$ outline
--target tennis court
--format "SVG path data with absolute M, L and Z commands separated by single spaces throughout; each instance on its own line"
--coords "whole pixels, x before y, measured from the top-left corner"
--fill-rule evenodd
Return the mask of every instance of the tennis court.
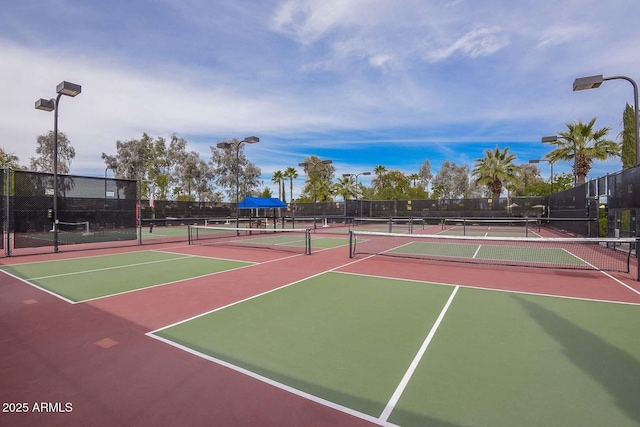
M 640 365 L 640 339 L 634 326 L 640 316 L 639 306 L 509 293 L 334 272 L 324 274 L 232 306 L 223 308 L 151 333 L 163 341 L 272 384 L 376 422 L 418 426 L 443 424 L 463 425 L 634 425 L 638 420 L 628 419 L 629 414 L 638 416 L 635 401 L 640 386 L 629 381 Z
M 356 250 L 342 233 L 268 232 L 228 228 L 200 227 L 191 229 L 189 243 L 160 244 L 153 250 L 100 249 L 88 254 L 41 255 L 3 261 L 0 278 L 0 309 L 5 350 L 0 359 L 5 366 L 17 366 L 0 392 L 3 400 L 73 402 L 74 411 L 52 419 L 43 414 L 5 414 L 8 423 L 26 422 L 31 424 L 154 425 L 179 422 L 190 425 L 345 426 L 387 425 L 408 426 L 568 426 L 639 426 L 640 364 L 640 287 L 636 280 L 637 260 L 631 256 L 629 271 L 602 271 L 588 255 L 578 255 L 563 242 L 562 249 L 500 243 L 448 236 L 436 241 L 421 234 L 355 232 Z M 546 264 L 535 257 L 554 258 L 556 263 L 532 269 L 524 264 Z M 597 251 L 627 253 L 599 243 Z M 515 266 L 494 265 L 492 259 Z
M 1 267 L 3 271 L 75 303 L 88 300 L 195 278 L 249 265 L 249 263 L 230 260 L 208 258 L 183 254 L 158 251 L 140 251 L 124 254 L 115 254 L 45 262 L 27 263 Z

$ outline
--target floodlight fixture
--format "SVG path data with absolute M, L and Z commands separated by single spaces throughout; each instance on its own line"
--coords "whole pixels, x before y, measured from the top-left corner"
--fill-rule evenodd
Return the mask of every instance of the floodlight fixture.
M 53 172 L 53 239 L 54 252 L 58 252 L 58 211 L 57 207 L 58 191 L 58 118 L 60 98 L 64 95 L 74 97 L 81 93 L 81 85 L 64 81 L 56 86 L 57 98 L 47 100 L 42 98 L 35 102 L 35 109 L 49 112 L 54 111 L 54 123 Z
M 81 93 L 81 87 L 80 85 L 64 81 L 57 85 L 56 89 L 56 93 L 72 97 L 74 97 Z
M 49 100 L 40 98 L 35 104 L 35 108 L 39 110 L 50 112 L 55 110 L 55 99 L 49 99 Z
M 243 142 L 251 144 L 256 143 L 257 143 L 260 141 L 259 137 L 253 136 L 248 136 L 250 137 L 246 137 L 244 140 L 240 141 L 241 143 Z
M 573 86 L 574 91 L 598 88 L 605 81 L 619 79 L 626 80 L 632 84 L 634 93 L 634 111 L 635 133 L 636 161 L 636 166 L 640 166 L 640 138 L 638 102 L 638 87 L 636 82 L 630 77 L 624 76 L 603 77 L 603 75 L 597 75 L 593 76 L 585 77 L 575 79 Z
M 371 175 L 371 172 L 367 171 L 366 172 L 362 172 L 355 174 L 347 173 L 343 174 L 343 177 L 349 177 L 353 176 L 355 177 L 356 197 L 356 202 L 358 199 L 358 193 L 357 195 L 358 187 L 358 176 L 364 175 L 366 176 Z
M 577 141 L 573 140 L 574 156 L 574 164 L 573 168 L 574 178 L 574 188 L 577 184 L 577 147 L 576 142 Z M 550 143 L 554 142 L 558 140 L 557 134 L 552 136 L 546 136 L 541 139 L 543 143 Z M 550 163 L 551 167 L 551 175 L 553 180 L 553 162 L 547 159 L 543 159 L 540 161 L 545 161 Z M 553 181 L 552 183 L 552 193 L 553 191 Z M 532 161 L 529 162 L 532 163 Z
M 532 159 L 527 162 L 530 164 L 536 164 L 542 162 L 546 162 L 550 164 L 550 193 L 553 193 L 553 183 L 554 185 L 553 176 L 553 161 L 546 159 Z
M 592 76 L 584 77 L 575 79 L 573 85 L 573 91 L 576 91 L 596 88 L 600 87 L 604 80 L 602 75 L 596 75 Z
M 249 136 L 238 142 L 237 143 L 223 142 L 216 144 L 217 148 L 226 149 L 230 149 L 235 146 L 236 152 L 236 169 L 235 173 L 236 187 L 236 228 L 239 228 L 239 206 L 240 202 L 239 197 L 239 181 L 240 177 L 239 150 L 242 143 L 247 143 L 252 144 L 257 143 L 260 141 L 259 137 L 253 136 Z M 241 232 L 237 231 L 238 235 Z

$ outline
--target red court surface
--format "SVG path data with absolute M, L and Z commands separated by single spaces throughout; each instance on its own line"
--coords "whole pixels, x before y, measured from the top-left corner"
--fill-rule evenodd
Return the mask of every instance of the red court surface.
M 636 264 L 630 274 L 606 275 L 600 272 L 575 272 L 521 268 L 507 268 L 360 257 L 351 260 L 345 247 L 315 251 L 311 256 L 255 251 L 165 244 L 151 249 L 257 262 L 250 267 L 77 304 L 72 304 L 0 272 L 0 400 L 5 404 L 16 403 L 26 411 L 21 413 L 0 413 L 0 426 L 286 426 L 360 426 L 373 425 L 366 421 L 321 405 L 187 353 L 145 335 L 150 331 L 261 293 L 331 270 L 343 272 L 506 290 L 626 302 L 640 303 L 640 286 L 634 281 Z M 145 247 L 99 250 L 82 253 L 66 253 L 0 260 L 4 264 L 149 249 Z M 43 402 L 47 412 L 34 412 Z

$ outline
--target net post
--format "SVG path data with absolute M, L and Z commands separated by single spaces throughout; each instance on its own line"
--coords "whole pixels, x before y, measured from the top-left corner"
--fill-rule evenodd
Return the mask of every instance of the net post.
M 353 230 L 350 230 L 349 233 L 349 257 L 350 259 L 353 258 Z
M 305 252 L 306 252 L 307 255 L 311 255 L 311 230 L 309 229 L 307 229 L 305 234 L 306 236 L 305 241 L 306 239 L 306 244 L 307 248 Z
M 388 232 L 391 233 L 393 232 L 392 227 L 392 217 L 390 216 L 388 220 Z
M 635 243 L 635 249 L 636 257 L 637 263 L 636 261 L 637 269 L 637 274 L 636 281 L 640 282 L 640 254 L 638 253 L 640 241 L 640 237 L 637 237 Z
M 466 218 L 464 218 L 462 219 L 463 225 L 463 236 L 464 236 L 468 235 L 466 233 Z
M 5 207 L 5 218 L 3 218 L 6 235 L 6 245 L 5 254 L 8 258 L 11 256 L 11 235 L 13 230 L 11 228 L 13 212 L 11 209 L 11 201 L 10 197 L 12 185 L 12 181 L 11 183 L 13 173 L 11 168 L 7 168 L 5 171 L 5 201 L 4 199 Z
M 192 245 L 192 226 L 190 225 L 187 226 L 188 236 L 188 245 Z

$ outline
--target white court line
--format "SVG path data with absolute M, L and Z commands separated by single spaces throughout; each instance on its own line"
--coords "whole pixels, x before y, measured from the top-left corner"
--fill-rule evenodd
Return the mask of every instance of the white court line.
M 569 254 L 587 265 L 591 266 L 593 268 L 597 271 L 608 277 L 618 283 L 630 290 L 634 293 L 640 295 L 640 291 L 637 290 L 618 279 L 612 276 L 611 274 L 596 267 L 592 264 L 583 259 L 576 255 L 565 249 L 562 249 Z M 640 265 L 637 267 L 640 268 Z
M 71 304 L 76 304 L 76 302 L 66 298 L 54 292 L 44 288 L 40 286 L 30 282 L 27 280 L 10 273 L 3 269 L 0 269 L 3 273 L 13 278 L 33 287 L 39 290 L 49 294 Z
M 478 246 L 475 252 L 472 257 L 474 259 L 475 259 L 479 252 L 482 246 L 483 245 L 478 245 Z
M 188 347 L 158 336 L 147 333 L 148 336 L 169 345 L 201 358 L 220 365 L 257 380 L 313 402 L 347 414 L 360 419 L 365 420 L 374 424 L 387 427 L 400 427 L 395 424 L 375 418 L 375 417 L 322 398 L 292 387 L 238 366 L 225 361 L 194 350 Z
M 37 280 L 60 277 L 89 273 L 119 269 L 124 268 L 133 267 L 164 262 L 174 261 L 189 258 L 192 256 L 186 255 L 179 257 L 173 258 L 160 260 L 148 261 L 123 265 L 100 268 L 96 269 L 79 271 L 75 272 L 64 273 L 53 275 L 30 278 L 29 280 Z
M 452 292 L 448 300 L 441 311 L 438 317 L 418 351 L 405 374 L 393 394 L 379 418 L 382 422 L 386 422 L 396 405 L 409 382 L 423 356 L 437 331 L 457 292 L 459 288 L 456 286 Z
M 155 333 L 187 322 L 207 315 L 254 299 L 277 291 L 316 277 L 329 272 L 333 272 L 333 271 L 373 257 L 375 255 L 370 255 L 360 260 L 356 260 L 333 268 L 286 284 L 246 298 L 197 315 L 180 321 L 160 328 L 147 333 L 147 335 L 155 334 Z M 260 263 L 263 264 L 283 260 L 281 259 Z M 302 255 L 294 255 L 298 257 Z

